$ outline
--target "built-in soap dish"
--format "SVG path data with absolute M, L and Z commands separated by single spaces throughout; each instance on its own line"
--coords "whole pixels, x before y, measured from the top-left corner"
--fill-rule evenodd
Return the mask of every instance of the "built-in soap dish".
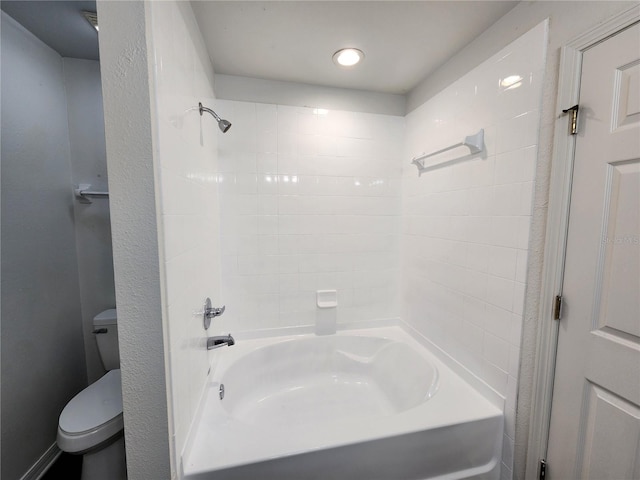
M 337 290 L 317 290 L 317 306 L 320 308 L 333 308 L 337 307 Z

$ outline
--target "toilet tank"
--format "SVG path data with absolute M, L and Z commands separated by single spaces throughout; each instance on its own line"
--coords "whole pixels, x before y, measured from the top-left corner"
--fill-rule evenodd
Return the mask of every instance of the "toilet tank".
M 117 327 L 117 316 L 116 309 L 110 309 L 102 312 L 95 316 L 93 320 L 94 332 L 99 352 L 104 367 L 107 371 L 120 368 L 119 349 Z

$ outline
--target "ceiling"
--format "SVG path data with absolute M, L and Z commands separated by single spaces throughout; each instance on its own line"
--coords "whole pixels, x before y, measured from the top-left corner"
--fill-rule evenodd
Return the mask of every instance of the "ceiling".
M 219 1 L 191 0 L 192 5 L 216 73 L 397 94 L 408 92 L 516 5 L 517 1 L 476 0 L 470 1 L 398 1 Z M 1 0 L 0 8 L 64 57 L 98 60 L 97 33 L 80 13 L 84 10 L 96 12 L 96 1 L 63 1 Z M 357 47 L 365 52 L 365 60 L 352 69 L 339 68 L 332 61 L 333 52 L 345 47 Z
M 41 1 L 25 0 L 11 1 L 1 0 L 0 5 L 1 9 L 59 54 L 64 57 L 99 60 L 97 32 L 82 15 L 82 11 L 96 12 L 96 1 Z
M 214 1 L 192 0 L 192 5 L 216 73 L 253 77 L 398 94 L 406 93 L 489 27 L 519 2 L 513 1 L 256 1 Z M 365 61 L 350 70 L 337 67 L 332 60 L 333 52 L 345 47 L 356 47 L 365 52 Z

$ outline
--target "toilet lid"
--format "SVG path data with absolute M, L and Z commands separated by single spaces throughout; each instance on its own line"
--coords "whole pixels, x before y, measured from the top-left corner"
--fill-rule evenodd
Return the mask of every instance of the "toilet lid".
M 79 393 L 66 405 L 60 416 L 59 427 L 69 434 L 80 434 L 96 428 L 112 420 L 122 413 L 122 397 L 120 368 L 108 372 L 102 377 Z

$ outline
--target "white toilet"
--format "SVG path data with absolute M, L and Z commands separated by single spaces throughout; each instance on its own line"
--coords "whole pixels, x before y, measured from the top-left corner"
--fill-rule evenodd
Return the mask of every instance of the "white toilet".
M 123 429 L 122 398 L 119 353 L 117 334 L 117 316 L 115 308 L 100 313 L 93 320 L 94 332 L 102 362 L 108 373 L 79 393 L 67 404 L 60 415 L 57 437 L 57 444 L 62 451 L 70 453 L 83 455 L 82 472 L 82 480 L 127 480 Z

